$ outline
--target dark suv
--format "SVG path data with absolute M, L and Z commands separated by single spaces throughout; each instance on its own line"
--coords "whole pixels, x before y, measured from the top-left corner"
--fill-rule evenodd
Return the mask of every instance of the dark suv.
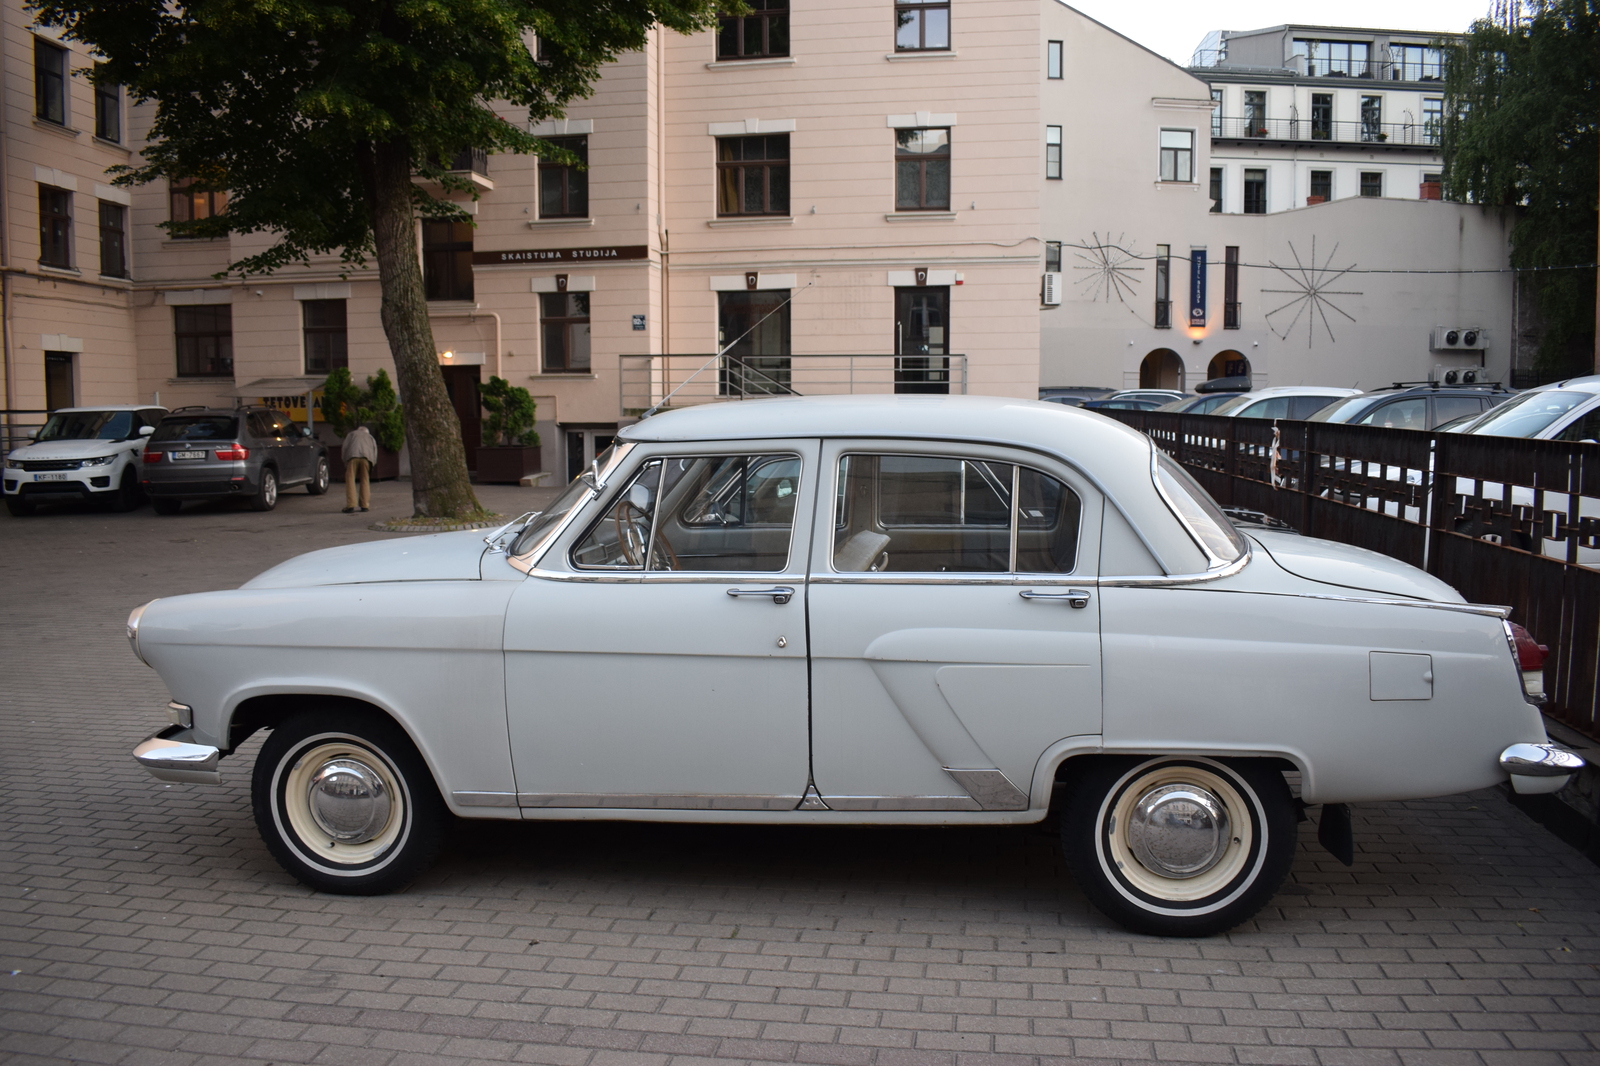
M 1430 430 L 1445 422 L 1467 415 L 1475 415 L 1510 398 L 1514 394 L 1496 382 L 1477 385 L 1446 385 L 1435 382 L 1399 382 L 1390 387 L 1377 389 L 1328 406 L 1311 416 L 1308 420 L 1384 427 Z
M 303 484 L 311 495 L 326 493 L 331 475 L 325 446 L 310 436 L 309 429 L 295 426 L 285 413 L 271 408 L 253 406 L 234 409 L 181 408 L 164 417 L 150 437 L 143 456 L 141 485 L 157 514 L 177 514 L 184 499 L 248 498 L 254 510 L 267 511 L 275 507 L 280 489 Z

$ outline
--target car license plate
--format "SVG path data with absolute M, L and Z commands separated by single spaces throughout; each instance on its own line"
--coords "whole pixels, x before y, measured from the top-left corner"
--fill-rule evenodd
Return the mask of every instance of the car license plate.
M 207 452 L 203 450 L 186 450 L 182 451 L 175 451 L 171 454 L 173 460 L 201 460 L 206 457 Z
M 67 474 L 63 473 L 36 473 L 33 480 L 40 482 L 64 482 L 68 480 Z

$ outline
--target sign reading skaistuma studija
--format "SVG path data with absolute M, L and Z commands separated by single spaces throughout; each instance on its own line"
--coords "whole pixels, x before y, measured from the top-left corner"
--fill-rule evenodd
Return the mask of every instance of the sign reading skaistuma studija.
M 473 251 L 472 260 L 474 266 L 585 263 L 601 261 L 640 260 L 648 258 L 648 247 L 643 245 L 585 248 L 483 251 Z

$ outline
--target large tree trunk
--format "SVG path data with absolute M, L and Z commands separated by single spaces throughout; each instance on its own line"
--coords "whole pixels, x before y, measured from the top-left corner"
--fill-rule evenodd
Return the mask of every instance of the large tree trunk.
M 439 366 L 428 314 L 419 260 L 412 197 L 410 153 L 405 143 L 373 145 L 368 169 L 376 256 L 381 292 L 381 319 L 395 364 L 397 390 L 402 404 L 411 459 L 414 515 L 433 517 L 463 517 L 482 511 L 470 484 L 458 416 L 448 394 Z

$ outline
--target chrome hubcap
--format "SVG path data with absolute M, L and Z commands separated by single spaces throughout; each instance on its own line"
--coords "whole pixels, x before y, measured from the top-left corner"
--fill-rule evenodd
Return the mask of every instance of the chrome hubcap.
M 1153 873 L 1176 879 L 1196 877 L 1211 869 L 1221 859 L 1229 844 L 1230 824 L 1226 808 L 1214 793 L 1197 785 L 1175 783 L 1156 786 L 1140 796 L 1129 815 L 1126 833 L 1128 847 L 1140 864 Z
M 389 822 L 393 804 L 390 791 L 378 771 L 355 758 L 337 758 L 324 763 L 312 776 L 308 785 L 307 802 L 313 819 L 321 830 L 334 840 L 349 844 L 361 843 L 372 839 L 381 833 Z

